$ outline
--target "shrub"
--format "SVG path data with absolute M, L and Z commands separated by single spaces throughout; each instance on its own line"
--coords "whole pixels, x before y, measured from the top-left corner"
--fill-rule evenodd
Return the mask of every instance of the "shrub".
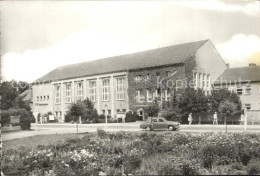
M 136 112 L 132 113 L 133 112 L 127 112 L 126 115 L 125 122 L 136 122 L 137 119 L 138 121 L 138 116 Z
M 4 110 L 6 111 L 1 112 L 1 125 L 5 126 L 6 125 L 10 123 L 10 116 L 20 116 L 20 125 L 22 130 L 30 130 L 31 124 L 31 117 L 29 113 L 24 109 L 10 109 L 8 110 Z
M 10 112 L 7 110 L 5 110 L 1 112 L 1 126 L 3 126 L 1 127 L 6 126 L 10 124 Z
M 206 145 L 202 148 L 202 159 L 203 165 L 204 167 L 209 169 L 212 168 L 213 164 L 215 160 L 216 147 L 214 145 L 208 144 Z
M 31 126 L 31 119 L 29 114 L 26 110 L 22 109 L 20 110 L 18 111 L 20 112 L 18 112 L 20 116 L 20 121 L 21 129 L 24 130 L 30 130 Z
M 260 175 L 260 161 L 258 160 L 251 160 L 247 166 L 247 169 L 248 175 Z
M 240 162 L 235 162 L 231 164 L 232 169 L 241 170 L 242 170 L 243 166 L 244 165 Z
M 107 132 L 102 129 L 98 129 L 97 132 L 97 136 L 102 139 L 103 138 L 107 137 Z

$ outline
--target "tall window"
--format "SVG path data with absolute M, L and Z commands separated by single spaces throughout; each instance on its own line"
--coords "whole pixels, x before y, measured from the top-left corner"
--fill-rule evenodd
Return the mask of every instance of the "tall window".
M 55 104 L 60 104 L 60 86 L 56 85 L 58 86 L 55 86 Z
M 246 86 L 245 89 L 245 95 L 247 95 L 251 94 L 251 86 L 249 85 L 250 86 Z
M 162 91 L 161 93 L 161 88 L 157 88 L 159 89 L 156 89 L 155 96 L 157 99 L 157 101 L 161 101 L 161 97 L 162 99 L 161 95 Z
M 125 83 L 124 78 L 117 78 L 116 81 L 116 88 L 117 100 L 125 100 L 125 92 L 124 83 L 124 81 Z
M 152 102 L 153 100 L 153 95 L 152 91 L 148 89 L 147 92 L 147 102 Z
M 110 84 L 109 86 L 110 82 L 109 79 L 105 79 L 103 80 L 102 81 L 102 101 L 109 101 L 110 99 Z
M 95 102 L 96 100 L 96 81 L 89 81 L 89 97 L 92 102 Z
M 206 86 L 209 87 L 210 87 L 210 75 L 208 73 L 207 77 Z
M 205 75 L 204 73 L 202 77 L 203 77 L 203 88 L 206 87 L 207 77 L 206 73 Z
M 135 82 L 137 83 L 141 82 L 142 78 L 141 75 L 139 75 L 135 77 Z
M 71 99 L 72 93 L 71 94 L 72 90 L 72 86 L 69 82 L 69 84 L 66 84 L 65 93 L 66 104 L 67 103 L 71 103 Z
M 137 90 L 136 93 L 136 101 L 140 103 L 144 102 L 145 98 L 145 97 L 142 91 L 141 90 Z
M 193 85 L 194 83 L 194 87 L 198 87 L 198 73 L 194 73 L 193 77 L 194 75 L 194 79 L 192 80 L 194 80 Z
M 203 74 L 199 73 L 199 83 L 198 87 L 201 88 L 203 85 Z
M 76 97 L 77 101 L 82 101 L 83 99 L 83 82 L 77 82 L 76 86 L 77 84 L 76 94 L 77 92 L 77 99 Z
M 165 91 L 165 101 L 170 101 L 170 95 L 171 97 L 170 91 L 171 90 L 167 89 Z

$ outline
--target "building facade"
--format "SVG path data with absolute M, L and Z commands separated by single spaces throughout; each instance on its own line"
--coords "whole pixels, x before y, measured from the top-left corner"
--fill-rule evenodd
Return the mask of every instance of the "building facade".
M 256 123 L 260 123 L 260 67 L 255 64 L 249 64 L 249 67 L 233 68 L 228 69 L 215 81 L 214 85 L 215 89 L 225 89 L 235 93 L 239 95 L 242 105 L 242 109 L 246 108 L 247 112 L 248 120 L 249 123 L 252 123 L 252 121 Z
M 171 92 L 178 88 L 188 87 L 201 88 L 208 94 L 211 89 L 211 84 L 228 68 L 210 40 L 195 42 L 172 46 L 109 58 L 61 67 L 57 68 L 34 82 L 32 87 L 33 95 L 33 111 L 43 114 L 51 111 L 60 122 L 64 121 L 64 117 L 71 103 L 88 98 L 92 101 L 99 114 L 107 114 L 116 117 L 124 116 L 127 111 L 137 111 L 139 115 L 144 117 L 145 109 L 153 104 L 155 98 L 160 101 L 168 101 Z

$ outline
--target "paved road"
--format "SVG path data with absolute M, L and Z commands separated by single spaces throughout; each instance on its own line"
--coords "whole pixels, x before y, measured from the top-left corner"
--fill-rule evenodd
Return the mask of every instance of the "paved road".
M 49 123 L 50 124 L 38 124 L 36 127 L 36 124 L 32 124 L 32 130 L 30 131 L 21 131 L 2 133 L 2 139 L 3 141 L 32 136 L 38 135 L 57 134 L 77 133 L 76 128 L 76 124 L 60 123 L 53 124 Z M 78 129 L 79 133 L 92 132 L 96 132 L 98 128 L 99 129 L 103 129 L 109 131 L 125 131 L 142 132 L 142 131 L 139 127 L 139 126 L 141 122 L 135 122 L 133 123 L 109 123 L 106 127 L 106 124 L 80 124 L 78 125 Z M 175 131 L 172 133 L 185 132 L 190 133 L 209 132 L 225 132 L 226 128 L 224 125 L 212 126 L 214 125 L 181 125 L 181 127 L 179 131 Z M 244 126 L 242 125 L 228 125 L 228 132 L 243 132 L 244 130 Z M 248 125 L 247 128 L 247 132 L 254 133 L 260 133 L 260 125 Z M 165 131 L 158 131 L 158 133 L 165 133 Z

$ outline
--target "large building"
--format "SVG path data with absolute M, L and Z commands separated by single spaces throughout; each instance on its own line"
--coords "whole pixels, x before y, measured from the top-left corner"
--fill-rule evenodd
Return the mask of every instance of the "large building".
M 87 62 L 60 67 L 52 71 L 35 81 L 32 86 L 33 96 L 33 111 L 43 114 L 51 111 L 60 122 L 64 121 L 64 117 L 71 103 L 76 101 L 80 101 L 88 97 L 93 103 L 99 114 L 108 114 L 114 117 L 123 115 L 129 111 L 136 111 L 144 118 L 145 108 L 152 105 L 155 97 L 159 102 L 163 100 L 168 101 L 170 93 L 175 89 L 185 86 L 191 86 L 197 88 L 203 88 L 207 94 L 211 89 L 211 84 L 228 68 L 210 40 L 201 41 L 166 47 L 140 52 L 118 56 Z
M 240 97 L 240 98 L 242 105 L 242 109 L 246 108 L 247 110 L 248 122 L 252 122 L 252 116 L 254 117 L 253 121 L 260 123 L 260 66 L 256 66 L 258 65 L 251 63 L 248 67 L 234 68 L 230 68 L 226 70 L 225 71 L 215 82 L 214 85 L 216 89 L 220 89 L 222 88 L 237 93 Z

